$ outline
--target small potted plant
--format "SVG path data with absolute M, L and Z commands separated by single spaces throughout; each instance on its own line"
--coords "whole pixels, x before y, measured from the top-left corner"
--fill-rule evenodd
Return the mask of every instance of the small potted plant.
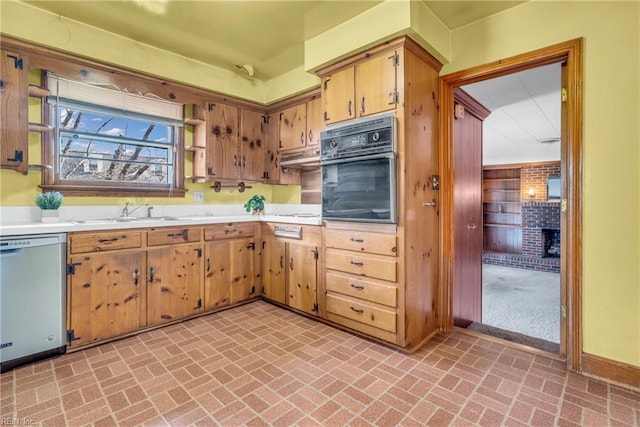
M 261 195 L 255 195 L 250 198 L 248 202 L 244 204 L 244 209 L 245 207 L 246 212 L 251 212 L 255 215 L 256 214 L 264 214 L 264 201 L 267 199 Z
M 59 218 L 59 213 L 58 209 L 62 204 L 64 197 L 60 192 L 45 192 L 36 196 L 35 201 L 36 205 L 41 209 L 41 222 L 57 222 Z

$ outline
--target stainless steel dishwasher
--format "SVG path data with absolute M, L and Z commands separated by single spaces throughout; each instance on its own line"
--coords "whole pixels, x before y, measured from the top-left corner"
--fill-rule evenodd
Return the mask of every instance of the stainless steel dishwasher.
M 66 351 L 66 268 L 66 234 L 40 234 L 38 235 L 10 236 L 0 236 L 0 368 L 2 372 L 23 364 Z

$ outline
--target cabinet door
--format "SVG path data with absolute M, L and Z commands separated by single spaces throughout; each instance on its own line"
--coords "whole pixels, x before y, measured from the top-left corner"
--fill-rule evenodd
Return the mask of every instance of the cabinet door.
M 265 149 L 264 138 L 265 126 L 262 113 L 246 110 L 241 110 L 241 130 L 240 135 L 241 157 L 241 178 L 249 180 L 259 180 L 263 179 L 266 170 L 265 165 Z
M 141 303 L 143 296 L 144 276 L 144 254 L 139 252 L 133 253 L 101 254 L 72 257 L 70 261 L 75 267 L 75 272 L 69 275 L 69 329 L 73 330 L 76 339 L 68 343 L 74 347 L 121 335 L 138 329 L 144 325 Z
M 311 246 L 295 243 L 289 243 L 288 258 L 288 274 L 289 292 L 288 305 L 292 307 L 311 314 L 316 314 L 317 310 L 317 297 L 316 293 L 317 277 L 317 262 L 316 257 L 317 249 L 315 246 Z
M 368 60 L 355 66 L 356 98 L 356 102 L 357 116 L 360 117 L 395 109 L 396 105 L 396 72 L 398 60 L 395 52 L 388 52 Z
M 307 139 L 306 142 L 307 148 L 313 147 L 318 149 L 320 146 L 320 133 L 324 128 L 322 112 L 322 103 L 320 97 L 317 97 L 312 100 L 307 102 L 306 117 L 306 135 Z
M 202 311 L 202 278 L 203 274 L 202 253 L 202 246 L 198 244 L 149 249 L 147 263 L 147 323 L 151 325 L 182 318 Z
M 28 167 L 28 102 L 29 98 L 28 85 L 28 58 L 22 57 L 17 53 L 5 50 L 0 50 L 1 57 L 0 62 L 0 80 L 3 84 L 0 88 L 0 167 L 13 169 L 26 175 Z
M 306 145 L 306 103 L 302 104 L 296 105 L 282 111 L 279 118 L 280 128 L 280 150 L 283 152 L 288 150 L 292 150 L 304 148 Z
M 207 144 L 206 148 L 207 156 L 207 177 L 214 180 L 219 179 L 236 179 L 240 178 L 240 156 L 238 142 L 238 127 L 239 123 L 238 108 L 223 104 L 208 103 L 207 112 Z
M 243 239 L 237 239 L 229 240 L 229 258 L 231 278 L 231 302 L 235 303 L 247 300 L 257 295 L 256 290 L 257 281 L 256 279 L 254 258 L 255 250 L 255 244 L 253 238 L 247 238 Z
M 285 286 L 286 282 L 285 273 L 285 242 L 272 238 L 268 238 L 262 241 L 262 291 L 264 296 L 269 299 L 286 305 L 286 290 Z
M 267 183 L 279 183 L 280 175 L 280 170 L 279 127 L 279 115 L 275 114 L 267 115 L 266 134 L 266 143 L 265 164 L 265 168 L 267 172 Z
M 323 120 L 325 124 L 329 124 L 355 118 L 354 99 L 355 94 L 354 87 L 354 68 L 350 67 L 345 69 L 324 77 L 322 80 L 322 88 L 323 92 L 321 98 L 323 114 Z
M 230 254 L 230 246 L 228 240 L 222 240 L 205 244 L 205 274 L 204 303 L 205 309 L 210 309 L 222 307 L 231 303 L 231 292 L 232 272 Z

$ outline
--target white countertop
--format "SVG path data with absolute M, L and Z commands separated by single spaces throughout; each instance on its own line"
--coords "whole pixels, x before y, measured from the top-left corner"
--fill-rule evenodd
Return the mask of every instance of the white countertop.
M 2 211 L 2 221 L 0 225 L 0 235 L 7 236 L 101 230 L 113 230 L 213 224 L 235 222 L 249 222 L 253 221 L 274 222 L 309 225 L 321 225 L 322 222 L 316 205 L 270 205 L 265 210 L 269 213 L 262 215 L 253 215 L 246 213 L 237 213 L 242 211 L 234 207 L 218 208 L 219 213 L 187 211 L 184 206 L 175 210 L 175 215 L 165 214 L 173 211 L 168 207 L 158 207 L 163 215 L 149 219 L 145 218 L 138 218 L 134 220 L 123 220 L 116 215 L 112 216 L 104 214 L 114 210 L 107 207 L 98 207 L 94 210 L 87 207 L 71 209 L 61 215 L 59 222 L 45 223 L 33 219 L 29 212 L 8 212 L 6 207 Z M 20 222 L 19 217 L 28 219 Z

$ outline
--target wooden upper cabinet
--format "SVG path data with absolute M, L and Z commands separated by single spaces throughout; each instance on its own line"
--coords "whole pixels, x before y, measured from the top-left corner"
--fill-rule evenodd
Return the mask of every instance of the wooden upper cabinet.
M 399 95 L 397 91 L 397 69 L 401 61 L 399 49 L 380 53 L 364 60 L 352 66 L 335 71 L 322 77 L 322 100 L 323 120 L 325 124 L 329 124 L 360 117 L 362 117 L 395 109 L 399 100 Z
M 28 112 L 29 88 L 28 75 L 29 71 L 28 58 L 4 49 L 0 51 L 1 56 L 0 65 L 0 167 L 13 169 L 19 172 L 26 174 L 28 170 Z
M 386 111 L 395 109 L 398 97 L 396 90 L 396 69 L 399 62 L 399 55 L 397 51 L 392 51 L 372 58 L 355 66 L 355 84 L 357 116 L 361 117 Z
M 280 160 L 279 135 L 279 114 L 273 113 L 266 116 L 265 132 L 266 144 L 265 157 L 266 183 L 279 183 L 280 179 L 280 168 L 279 164 Z
M 239 124 L 239 115 L 238 108 L 233 106 L 217 103 L 208 103 L 206 112 L 207 118 L 207 141 L 206 145 L 207 169 L 207 177 L 212 180 L 221 179 L 239 179 L 241 175 L 241 162 L 238 142 Z
M 266 147 L 265 138 L 266 126 L 264 122 L 265 117 L 261 113 L 243 109 L 241 112 L 240 150 L 241 156 L 241 178 L 249 180 L 260 180 L 265 178 L 265 160 Z
M 306 144 L 308 148 L 320 148 L 320 134 L 324 127 L 321 98 L 318 95 L 317 97 L 307 102 L 306 107 Z
M 305 102 L 304 104 L 295 105 L 284 110 L 280 113 L 279 120 L 279 129 L 280 133 L 279 137 L 280 145 L 279 147 L 281 151 L 293 150 L 306 147 L 306 123 L 307 107 Z
M 354 78 L 354 67 L 350 67 L 345 69 L 335 72 L 322 78 L 322 100 L 323 120 L 325 124 L 333 123 L 355 118 L 354 102 L 355 93 L 354 88 L 355 83 Z

